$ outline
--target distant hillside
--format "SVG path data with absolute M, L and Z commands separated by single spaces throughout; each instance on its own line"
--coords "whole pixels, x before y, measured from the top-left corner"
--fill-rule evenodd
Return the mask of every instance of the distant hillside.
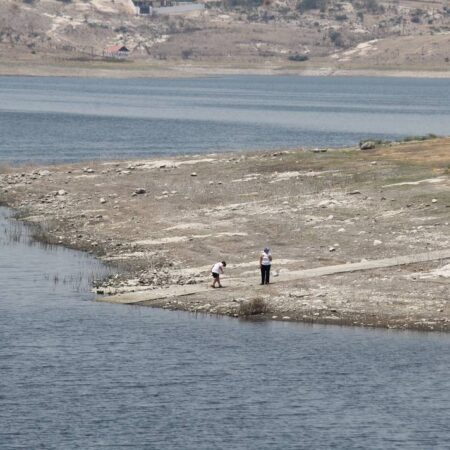
M 0 61 L 28 59 L 79 61 L 101 61 L 105 59 L 105 49 L 115 44 L 124 45 L 131 51 L 127 64 L 153 62 L 172 64 L 211 64 L 254 67 L 267 65 L 288 67 L 327 67 L 345 69 L 374 69 L 445 70 L 450 69 L 450 9 L 445 1 L 399 0 L 395 1 L 365 0 L 340 1 L 334 0 L 237 0 L 205 1 L 205 9 L 170 15 L 170 8 L 161 8 L 159 14 L 152 16 L 137 16 L 132 0 L 2 0 L 0 4 Z

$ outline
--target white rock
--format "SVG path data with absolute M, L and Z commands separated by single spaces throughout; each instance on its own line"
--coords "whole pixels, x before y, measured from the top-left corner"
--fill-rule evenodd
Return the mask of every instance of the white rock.
M 197 173 L 196 172 L 192 172 L 191 175 L 191 177 L 196 177 L 197 175 Z
M 105 203 L 108 201 L 106 199 L 102 197 L 101 199 L 100 197 L 100 203 L 104 204 Z
M 382 241 L 378 240 L 374 240 L 373 243 L 374 246 L 378 246 L 382 244 Z
M 432 201 L 432 203 L 436 203 L 437 201 L 437 199 L 433 198 Z

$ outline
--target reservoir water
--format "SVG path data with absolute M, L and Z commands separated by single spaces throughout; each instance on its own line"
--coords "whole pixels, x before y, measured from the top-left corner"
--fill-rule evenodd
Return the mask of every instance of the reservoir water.
M 344 328 L 273 322 L 249 322 L 145 308 L 94 302 L 89 287 L 91 277 L 103 274 L 107 269 L 90 256 L 62 248 L 46 248 L 30 241 L 29 230 L 8 219 L 8 210 L 0 210 L 0 449 L 172 449 L 194 450 L 237 449 L 439 449 L 449 448 L 450 436 L 449 393 L 450 335 Z
M 167 449 L 200 450 L 223 449 L 447 449 L 450 441 L 450 335 L 344 328 L 273 322 L 251 322 L 95 302 L 89 288 L 92 278 L 108 273 L 108 269 L 88 255 L 57 247 L 44 247 L 32 241 L 29 229 L 8 218 L 9 211 L 0 209 L 0 449 Z M 450 134 L 450 80 L 375 78 L 319 78 L 247 76 L 173 80 L 157 79 L 111 80 L 103 79 L 0 77 L 0 163 L 45 163 L 217 151 L 353 145 L 362 138 L 376 137 L 388 139 L 427 133 Z
M 71 161 L 152 156 L 156 154 L 178 154 L 201 153 L 228 150 L 244 150 L 355 145 L 362 138 L 398 139 L 408 135 L 435 134 L 450 135 L 450 79 L 375 78 L 365 77 L 326 78 L 289 76 L 229 76 L 190 79 L 125 79 L 0 77 L 0 161 L 19 163 L 31 162 L 48 163 Z

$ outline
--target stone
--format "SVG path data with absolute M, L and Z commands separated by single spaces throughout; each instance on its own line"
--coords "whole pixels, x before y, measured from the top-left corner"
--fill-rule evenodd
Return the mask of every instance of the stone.
M 103 198 L 99 198 L 101 199 L 99 200 L 101 204 L 104 204 L 108 201 L 106 199 L 102 197 Z
M 373 141 L 370 140 L 366 141 L 361 141 L 359 145 L 360 149 L 363 150 L 367 150 L 374 149 L 376 145 L 377 144 Z
M 192 176 L 190 177 L 196 177 L 197 175 L 197 173 L 196 172 L 192 172 L 190 175 Z
M 39 170 L 39 175 L 42 176 L 48 176 L 52 173 L 50 171 L 46 170 L 41 170 L 40 172 Z
M 146 189 L 142 188 L 136 188 L 134 192 L 136 194 L 144 194 L 146 193 Z
M 382 241 L 378 240 L 374 240 L 373 243 L 374 246 L 378 246 L 382 244 Z
M 67 192 L 66 191 L 61 189 L 62 190 L 58 190 L 57 193 L 58 196 L 62 196 L 67 195 Z
M 432 201 L 432 203 L 437 203 L 437 199 L 433 198 Z

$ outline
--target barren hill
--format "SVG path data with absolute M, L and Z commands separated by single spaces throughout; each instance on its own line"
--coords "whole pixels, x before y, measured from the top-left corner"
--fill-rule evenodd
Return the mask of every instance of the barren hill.
M 172 13 L 171 8 L 159 8 L 158 13 L 151 16 L 137 15 L 132 0 L 3 0 L 0 4 L 0 73 L 35 73 L 65 70 L 69 73 L 75 69 L 116 70 L 129 74 L 144 75 L 151 69 L 173 68 L 191 70 L 259 69 L 290 71 L 321 71 L 325 73 L 350 70 L 439 71 L 445 75 L 450 67 L 450 8 L 445 0 L 428 1 L 402 0 L 393 1 L 369 0 L 338 1 L 334 0 L 227 0 L 204 3 L 204 8 L 189 12 Z M 105 58 L 105 48 L 116 44 L 125 45 L 131 53 L 125 62 Z

